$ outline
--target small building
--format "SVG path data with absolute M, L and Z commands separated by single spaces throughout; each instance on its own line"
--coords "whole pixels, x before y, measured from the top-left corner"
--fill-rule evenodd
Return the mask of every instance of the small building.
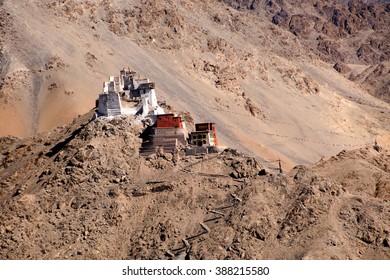
M 110 77 L 110 82 L 104 82 L 103 87 L 103 93 L 99 94 L 99 98 L 97 102 L 97 112 L 98 116 L 105 116 L 110 117 L 120 115 L 122 114 L 122 109 L 120 97 L 117 91 L 119 83 L 119 80 L 115 79 L 115 77 Z
M 130 90 L 134 88 L 134 78 L 136 74 L 136 72 L 132 71 L 129 69 L 122 69 L 120 72 L 120 81 L 121 89 L 124 91 Z
M 188 143 L 188 132 L 186 128 L 185 122 L 183 122 L 181 118 L 173 114 L 162 114 L 157 116 L 154 126 L 148 127 L 144 132 L 143 138 L 144 140 L 140 151 L 141 155 L 149 155 L 154 153 L 161 148 L 166 153 L 172 153 L 180 146 L 186 146 Z
M 195 124 L 195 131 L 190 133 L 190 143 L 195 146 L 217 146 L 218 142 L 215 123 L 198 123 L 200 124 Z
M 98 113 L 97 111 L 98 116 L 105 116 L 110 117 L 117 116 L 122 114 L 122 109 L 119 94 L 114 92 L 110 93 L 103 93 L 99 94 L 98 107 Z
M 149 82 L 141 84 L 136 88 L 134 88 L 134 86 L 130 89 L 128 94 L 128 98 L 133 99 L 137 99 L 141 98 L 142 95 L 147 94 L 154 92 L 155 87 L 155 83 Z
M 96 103 L 98 117 L 104 116 L 109 117 L 120 115 L 135 115 L 140 120 L 146 120 L 152 123 L 155 123 L 157 115 L 165 114 L 164 110 L 158 105 L 155 89 L 155 84 L 144 78 L 136 78 L 136 72 L 127 69 L 122 69 L 120 72 L 120 76 L 111 76 L 109 81 L 103 84 L 103 92 L 99 94 L 99 98 Z
M 137 89 L 138 89 L 140 93 L 141 103 L 140 103 L 142 107 L 140 108 L 141 110 L 137 113 L 143 117 L 149 116 L 153 121 L 156 121 L 156 116 L 165 113 L 163 109 L 158 104 L 157 97 L 154 88 L 154 83 L 147 83 L 149 84 L 144 84 L 140 85 Z

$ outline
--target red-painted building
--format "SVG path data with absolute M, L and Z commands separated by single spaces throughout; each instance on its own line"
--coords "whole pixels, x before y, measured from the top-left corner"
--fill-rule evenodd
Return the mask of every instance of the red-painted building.
M 176 116 L 173 114 L 164 114 L 162 115 L 158 115 L 157 118 L 156 124 L 157 128 L 183 128 L 182 120 L 181 117 Z

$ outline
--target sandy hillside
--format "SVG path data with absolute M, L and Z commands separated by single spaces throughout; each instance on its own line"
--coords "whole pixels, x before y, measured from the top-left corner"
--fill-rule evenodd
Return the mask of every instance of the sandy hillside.
M 178 111 L 189 111 L 196 121 L 216 121 L 222 144 L 256 156 L 264 163 L 281 158 L 286 168 L 291 168 L 296 164 L 317 162 L 321 157 L 336 154 L 342 150 L 363 147 L 376 139 L 384 146 L 389 146 L 389 105 L 371 96 L 362 83 L 363 75 L 353 79 L 335 70 L 332 55 L 323 56 L 307 42 L 311 37 L 304 38 L 285 25 L 272 23 L 272 9 L 263 11 L 259 5 L 254 13 L 242 6 L 216 1 L 126 1 L 82 1 L 6 1 L 2 5 L 1 45 L 2 77 L 0 117 L 9 121 L 0 123 L 0 135 L 29 136 L 70 122 L 75 117 L 91 109 L 104 81 L 123 67 L 130 67 L 157 83 L 159 99 L 166 101 Z M 378 75 L 382 77 L 385 70 L 376 71 L 376 76 L 366 69 L 377 64 L 376 60 L 365 62 L 351 56 L 345 63 L 363 64 L 359 69 L 375 80 Z M 333 40 L 349 40 L 365 32 L 340 36 Z M 318 9 L 310 9 L 304 11 L 318 14 Z M 310 31 L 312 38 L 317 31 Z

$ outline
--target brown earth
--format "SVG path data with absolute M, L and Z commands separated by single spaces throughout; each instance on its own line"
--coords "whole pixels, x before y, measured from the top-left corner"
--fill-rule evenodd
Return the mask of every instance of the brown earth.
M 0 259 L 390 259 L 389 241 L 390 225 L 389 221 L 390 153 L 378 147 L 343 152 L 328 159 L 323 159 L 312 167 L 297 166 L 286 174 L 265 168 L 255 159 L 243 155 L 235 150 L 228 149 L 219 154 L 191 157 L 186 157 L 179 151 L 173 154 L 160 154 L 144 158 L 139 155 L 140 139 L 138 135 L 142 128 L 132 122 L 131 118 L 121 117 L 112 120 L 100 119 L 90 122 L 91 113 L 77 119 L 69 126 L 23 140 L 10 137 L 1 138 L 0 205 Z
M 175 107 L 178 111 L 189 112 L 196 121 L 212 121 L 217 123 L 221 145 L 232 147 L 268 161 L 280 159 L 290 168 L 297 164 L 312 164 L 324 156 L 331 156 L 345 149 L 353 149 L 372 144 L 376 138 L 382 146 L 389 147 L 389 131 L 390 105 L 367 94 L 373 91 L 387 101 L 388 61 L 386 54 L 388 19 L 387 4 L 370 4 L 357 8 L 351 4 L 335 4 L 325 1 L 315 7 L 313 1 L 301 2 L 295 9 L 293 1 L 252 1 L 253 7 L 237 9 L 221 1 L 166 1 L 136 0 L 126 2 L 115 0 L 107 1 L 67 0 L 22 1 L 5 1 L 1 7 L 1 62 L 0 117 L 9 121 L 0 123 L 0 135 L 32 136 L 70 122 L 92 108 L 103 81 L 116 74 L 121 67 L 129 67 L 156 82 L 159 99 Z M 288 25 L 272 23 L 272 18 L 282 10 L 287 12 Z M 354 18 L 350 35 L 344 25 L 338 24 L 342 17 Z M 343 68 L 337 71 L 332 67 L 344 56 Z M 341 11 L 340 20 L 332 22 L 332 16 L 337 9 Z M 364 20 L 358 24 L 359 8 L 363 11 Z M 361 47 L 369 38 L 371 51 Z M 322 25 L 327 26 L 332 32 L 322 31 Z M 312 21 L 319 21 L 315 29 Z M 356 53 L 360 49 L 361 59 Z M 377 25 L 373 13 L 377 15 Z
M 390 113 L 389 96 L 389 1 L 302 1 L 233 1 L 71 0 L 23 0 L 17 1 L 3 0 L 0 6 L 0 136 L 0 178 L 0 255 L 2 259 L 119 259 L 123 258 L 258 259 L 389 259 L 389 185 Z M 100 120 L 89 123 L 90 115 L 85 115 L 94 105 L 103 81 L 128 66 L 156 82 L 158 98 L 196 122 L 211 121 L 216 123 L 220 144 L 232 148 L 215 157 L 186 158 L 179 153 L 173 156 L 162 155 L 145 159 L 138 155 L 140 129 L 128 119 Z M 286 174 L 274 174 L 279 159 Z M 375 140 L 382 148 L 373 150 Z M 211 230 L 208 234 L 200 224 Z

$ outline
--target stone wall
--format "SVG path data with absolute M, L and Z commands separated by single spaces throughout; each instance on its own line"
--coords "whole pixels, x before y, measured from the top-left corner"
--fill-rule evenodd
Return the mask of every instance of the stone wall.
M 103 93 L 99 95 L 98 110 L 98 115 L 101 116 L 114 116 L 121 115 L 122 111 L 121 108 L 121 104 L 120 97 L 118 93 L 109 93 L 107 94 Z

